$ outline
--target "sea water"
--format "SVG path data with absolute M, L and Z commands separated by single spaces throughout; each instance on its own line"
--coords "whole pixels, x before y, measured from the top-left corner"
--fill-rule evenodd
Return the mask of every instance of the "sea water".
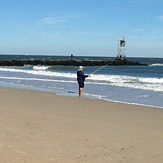
M 86 78 L 85 84 L 85 88 L 83 89 L 84 97 L 88 98 L 92 98 L 112 101 L 116 101 L 124 103 L 129 103 L 150 106 L 154 106 L 158 107 L 163 108 L 163 58 L 126 58 L 127 60 L 134 61 L 142 63 L 149 64 L 149 66 L 106 66 L 101 69 L 94 74 L 92 73 L 102 67 L 99 66 L 87 66 L 83 69 L 85 74 L 92 74 L 90 78 Z M 24 89 L 49 92 L 55 93 L 59 95 L 70 96 L 78 96 L 78 86 L 76 78 L 77 66 L 39 66 L 25 65 L 21 67 L 11 66 L 0 66 L 0 86 L 2 87 Z M 43 56 L 9 55 L 1 55 L 0 59 L 6 60 L 17 59 L 28 59 L 32 60 L 39 59 L 43 60 L 60 59 L 70 59 L 66 56 Z M 75 57 L 74 59 L 90 60 L 109 59 L 111 60 L 115 58 L 101 57 L 91 57 Z

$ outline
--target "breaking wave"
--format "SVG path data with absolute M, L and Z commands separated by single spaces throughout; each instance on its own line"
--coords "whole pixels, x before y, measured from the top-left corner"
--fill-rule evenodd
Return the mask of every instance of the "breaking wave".
M 136 77 L 132 76 L 118 75 L 103 75 L 95 74 L 86 80 L 87 84 L 91 84 L 96 85 L 94 84 L 101 85 L 107 85 L 119 87 L 124 87 L 132 89 L 138 89 L 154 91 L 159 92 L 163 92 L 163 78 Z M 50 82 L 63 82 L 76 83 L 76 73 L 68 72 L 69 73 L 64 72 L 44 71 L 50 68 L 45 66 L 41 67 L 37 66 L 35 68 L 31 69 L 23 69 L 13 68 L 9 68 L 3 67 L 5 68 L 0 67 L 0 71 L 3 72 L 7 72 L 13 75 L 14 76 L 4 76 L 6 77 L 1 76 L 1 78 L 8 80 L 10 79 L 13 80 L 27 80 L 31 81 L 32 80 L 45 82 L 49 81 Z M 29 74 L 29 77 L 26 75 L 23 74 Z M 15 75 L 18 74 L 18 76 Z
M 49 66 L 33 66 L 33 70 L 46 70 L 51 67 Z
M 163 66 L 163 64 L 157 63 L 153 64 L 149 65 L 151 66 Z

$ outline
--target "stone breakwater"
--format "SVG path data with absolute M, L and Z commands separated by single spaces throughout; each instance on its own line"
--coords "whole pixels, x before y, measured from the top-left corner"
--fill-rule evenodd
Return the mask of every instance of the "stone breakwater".
M 114 60 L 0 60 L 0 66 L 16 66 L 33 65 L 59 65 L 76 66 L 81 66 L 79 65 L 86 66 L 101 66 L 106 65 L 123 66 L 127 65 L 134 66 L 149 66 L 146 64 L 142 64 L 138 62 L 127 61 L 126 59 L 120 60 L 122 59 L 116 59 Z

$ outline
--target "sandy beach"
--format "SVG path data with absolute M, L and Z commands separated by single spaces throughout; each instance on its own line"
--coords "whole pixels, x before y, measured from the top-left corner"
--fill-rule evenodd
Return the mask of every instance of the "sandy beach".
M 88 99 L 76 97 L 67 97 L 57 96 L 51 93 L 30 91 L 24 90 L 8 89 L 0 88 L 0 162 L 5 163 L 71 163 L 85 162 L 92 163 L 96 162 L 117 163 L 163 163 L 163 109 L 117 103 L 99 100 Z

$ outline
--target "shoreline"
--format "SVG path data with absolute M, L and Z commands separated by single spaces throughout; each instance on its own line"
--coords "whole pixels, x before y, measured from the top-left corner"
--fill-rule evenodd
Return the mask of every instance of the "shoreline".
M 119 103 L 100 100 L 65 96 L 59 96 L 52 93 L 36 91 L 7 88 L 0 88 L 0 121 L 0 141 L 1 161 L 6 163 L 15 162 L 20 163 L 24 162 L 39 163 L 48 163 L 59 162 L 63 163 L 72 162 L 84 162 L 88 163 L 99 162 L 106 162 L 115 163 L 119 162 L 132 163 L 144 163 L 163 162 L 163 158 L 162 154 L 163 148 L 163 110 L 150 107 Z
M 98 100 L 111 102 L 116 103 L 131 105 L 141 106 L 154 108 L 159 109 L 163 109 L 163 105 L 162 107 L 160 106 L 158 106 L 143 104 L 128 102 L 126 102 L 114 100 L 106 99 L 105 98 L 91 97 L 93 96 L 89 97 L 86 95 L 82 95 L 84 96 L 80 97 L 81 98 L 87 99 Z M 77 92 L 77 96 L 74 96 L 70 94 L 72 93 L 62 94 L 64 93 L 59 94 L 58 92 L 58 94 L 54 92 L 43 90 L 36 90 L 28 89 L 18 88 L 4 87 L 0 87 L 1 90 L 1 88 L 4 89 L 13 89 L 13 90 L 15 89 L 27 91 L 42 92 L 42 93 L 45 92 L 43 93 L 55 94 L 57 96 L 66 97 L 70 97 L 74 98 L 72 97 L 78 98 L 78 96 L 79 98 L 78 94 Z
M 121 104 L 133 105 L 138 106 L 148 107 L 156 109 L 163 109 L 163 107 L 155 106 L 143 104 L 133 103 L 125 102 L 117 101 L 109 100 L 105 100 L 103 101 L 113 102 Z M 101 100 L 100 98 L 99 100 Z M 102 100 L 103 100 L 103 99 L 102 98 Z

